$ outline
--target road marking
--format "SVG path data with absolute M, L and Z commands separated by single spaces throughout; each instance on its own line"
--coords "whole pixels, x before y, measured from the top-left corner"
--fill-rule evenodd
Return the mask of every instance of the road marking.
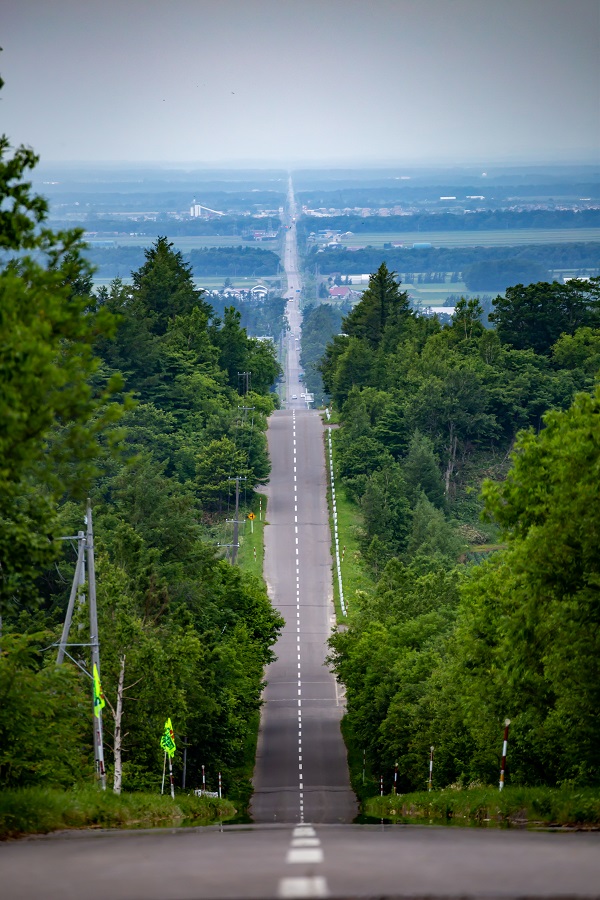
M 316 836 L 316 831 L 311 825 L 307 824 L 302 826 L 296 826 L 293 831 L 293 837 L 312 837 Z
M 323 860 L 323 852 L 321 847 L 309 848 L 292 848 L 287 852 L 286 862 L 290 864 L 309 863 L 321 863 Z
M 284 900 L 290 900 L 304 898 L 327 898 L 329 895 L 326 879 L 321 876 L 307 876 L 305 877 L 292 877 L 282 878 L 279 883 L 279 887 L 278 896 Z
M 293 837 L 291 845 L 293 847 L 313 847 L 320 846 L 320 840 L 316 837 Z

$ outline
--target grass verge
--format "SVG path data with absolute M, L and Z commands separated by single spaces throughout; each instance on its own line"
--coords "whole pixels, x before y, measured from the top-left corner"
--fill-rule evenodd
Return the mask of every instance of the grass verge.
M 207 825 L 233 817 L 237 812 L 230 800 L 182 794 L 176 795 L 175 802 L 168 796 L 148 793 L 114 794 L 111 790 L 103 791 L 89 787 L 67 791 L 54 788 L 31 787 L 17 790 L 7 790 L 0 792 L 0 839 L 17 837 L 24 834 L 45 833 L 57 830 L 90 827 L 122 828 L 127 827 L 179 824 L 183 819 L 195 824 Z
M 346 492 L 336 477 L 335 485 L 342 581 L 347 610 L 351 610 L 357 592 L 371 593 L 374 589 L 375 583 L 363 562 L 358 536 L 358 531 L 362 523 L 360 511 L 356 505 L 346 497 Z M 335 552 L 332 496 L 329 466 L 329 454 L 327 433 L 325 433 L 325 448 L 328 483 L 327 493 L 332 541 L 331 548 L 333 563 L 333 579 L 335 608 L 338 622 L 345 622 L 341 609 Z M 334 466 L 334 474 L 337 470 L 336 461 L 336 437 L 337 429 L 332 429 L 332 435 Z
M 261 579 L 263 578 L 264 543 L 264 527 L 266 519 L 267 503 L 266 495 L 255 493 L 248 508 L 243 510 L 245 524 L 240 528 L 237 561 L 238 565 L 246 572 L 250 573 Z M 248 513 L 254 513 L 254 520 L 247 519 Z
M 454 822 L 458 824 L 517 824 L 522 825 L 600 827 L 600 789 L 586 788 L 507 787 L 501 792 L 494 786 L 461 790 L 449 789 L 438 791 L 372 797 L 366 801 L 364 807 L 367 815 L 397 822 Z

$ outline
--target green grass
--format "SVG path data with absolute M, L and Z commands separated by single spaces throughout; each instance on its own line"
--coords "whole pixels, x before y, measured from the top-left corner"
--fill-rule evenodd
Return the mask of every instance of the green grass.
M 184 820 L 190 820 L 197 824 L 210 824 L 233 817 L 237 811 L 229 800 L 196 796 L 181 793 L 177 794 L 174 802 L 169 795 L 145 793 L 125 793 L 117 796 L 110 790 L 104 791 L 89 787 L 67 791 L 54 788 L 31 787 L 18 790 L 0 791 L 0 838 L 5 839 L 26 834 L 45 833 L 57 830 L 88 827 L 121 828 L 126 827 L 180 824 Z
M 513 823 L 550 826 L 600 826 L 600 788 L 589 788 L 507 787 L 501 792 L 494 785 L 460 790 L 450 788 L 438 791 L 372 797 L 365 802 L 365 811 L 367 815 L 399 822 L 421 821 L 438 822 L 449 821 L 466 824 L 508 824 Z
M 240 526 L 239 543 L 237 562 L 242 569 L 262 579 L 263 575 L 264 545 L 264 527 L 266 518 L 267 504 L 266 495 L 256 493 L 249 507 L 244 509 L 243 513 L 245 520 L 245 524 Z M 249 512 L 254 512 L 255 517 L 253 524 L 246 518 Z M 262 500 L 262 514 L 259 508 Z
M 363 562 L 358 537 L 358 530 L 362 523 L 360 511 L 356 505 L 348 499 L 337 477 L 335 483 L 342 579 L 346 608 L 350 610 L 357 592 L 372 592 L 376 584 Z M 344 622 L 340 602 L 336 560 L 331 488 L 329 470 L 329 454 L 327 433 L 325 435 L 326 466 L 328 479 L 328 489 L 327 493 L 330 515 L 330 525 L 332 537 L 333 580 L 335 609 L 339 622 Z M 336 429 L 332 429 L 332 436 L 334 459 L 334 474 L 338 474 L 335 455 Z
M 381 247 L 387 243 L 401 243 L 408 248 L 414 243 L 430 243 L 436 247 L 485 246 L 516 246 L 526 244 L 586 242 L 595 242 L 600 240 L 600 228 L 593 228 L 569 229 L 502 229 L 486 231 L 433 231 L 387 233 L 381 232 L 354 234 L 349 237 L 340 239 L 340 245 L 350 247 Z

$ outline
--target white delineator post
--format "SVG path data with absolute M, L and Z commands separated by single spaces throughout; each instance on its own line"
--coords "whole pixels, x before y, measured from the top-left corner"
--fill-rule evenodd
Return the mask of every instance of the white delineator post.
M 219 772 L 218 775 L 218 794 L 220 800 L 222 797 L 222 779 L 221 772 Z
M 174 801 L 175 799 L 174 780 L 173 773 L 172 758 L 169 753 L 169 766 L 170 782 L 171 796 Z
M 380 776 L 380 796 L 383 796 L 383 776 Z
M 397 789 L 398 767 L 398 763 L 396 760 L 394 770 L 394 777 L 393 794 L 396 795 L 397 793 Z
M 205 765 L 202 765 L 202 787 L 203 793 L 206 789 L 205 768 Z
M 510 719 L 505 720 L 504 736 L 502 754 L 500 777 L 499 786 L 499 790 L 502 791 L 504 786 L 505 778 L 505 772 L 507 751 L 508 733 L 509 733 Z
M 430 792 L 432 789 L 432 778 L 433 766 L 434 748 L 433 744 L 430 748 L 429 774 L 428 789 Z

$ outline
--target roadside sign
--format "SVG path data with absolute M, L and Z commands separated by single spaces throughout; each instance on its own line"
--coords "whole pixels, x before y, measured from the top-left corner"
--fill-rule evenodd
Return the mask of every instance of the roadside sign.
M 255 514 L 252 512 L 250 512 L 247 517 L 248 519 L 253 520 L 255 519 Z

